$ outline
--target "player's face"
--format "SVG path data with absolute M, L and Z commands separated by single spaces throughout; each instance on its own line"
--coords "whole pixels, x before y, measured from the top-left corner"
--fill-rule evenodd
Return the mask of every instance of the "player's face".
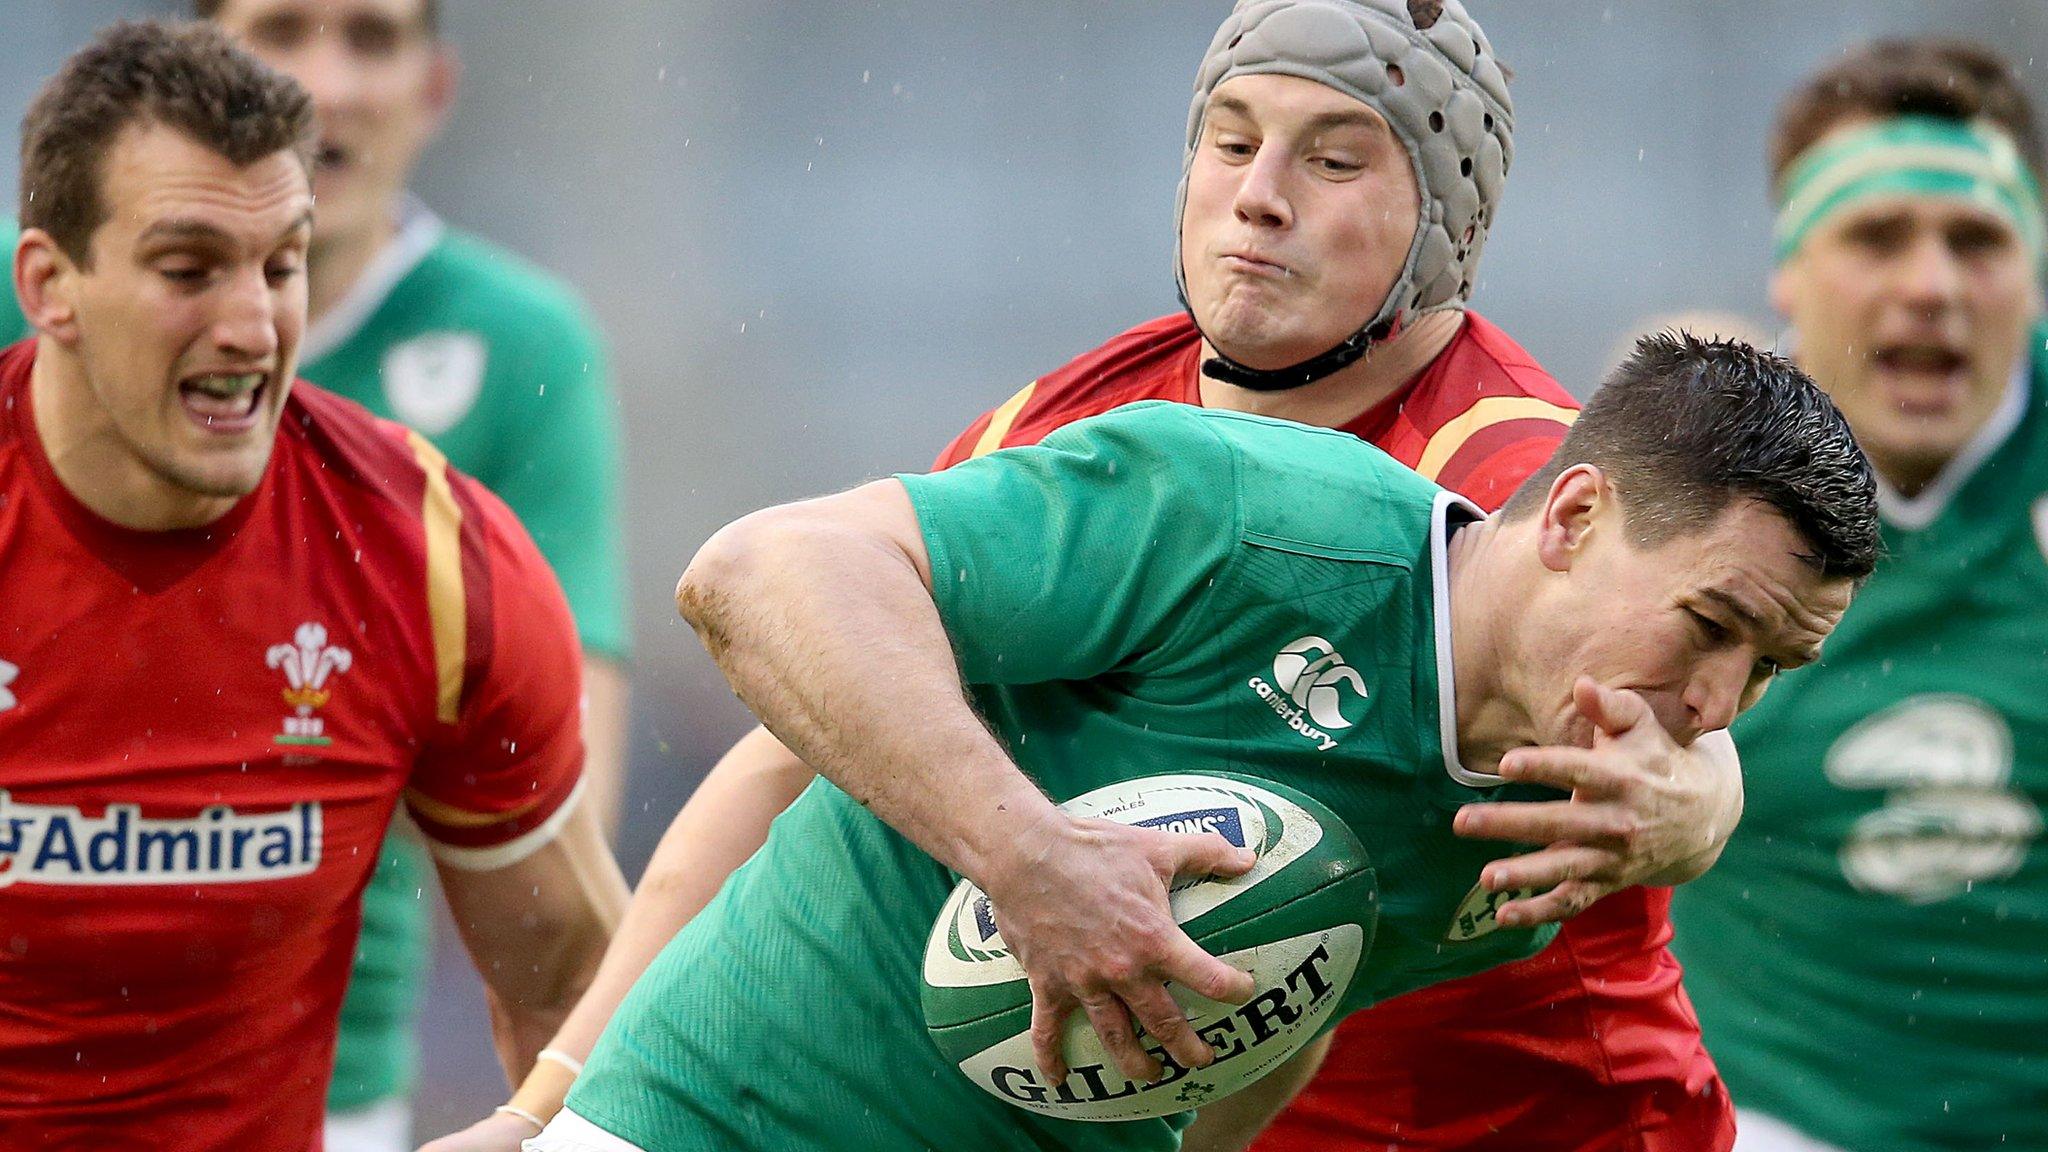
M 307 306 L 303 264 L 310 239 L 312 200 L 305 170 L 297 156 L 283 151 L 241 168 L 173 129 L 152 125 L 124 131 L 103 160 L 102 193 L 109 216 L 90 239 L 91 263 L 66 273 L 66 297 L 75 309 L 75 348 L 94 398 L 94 437 L 117 446 L 115 455 L 136 469 L 146 490 L 199 498 L 238 498 L 257 487 L 268 461 L 293 370 Z
M 1356 331 L 1379 310 L 1404 265 L 1420 218 L 1418 185 L 1405 150 L 1375 110 L 1326 86 L 1296 77 L 1259 75 L 1234 78 L 1217 87 L 1209 101 L 1190 172 L 1181 232 L 1183 272 L 1195 320 L 1220 352 L 1254 368 L 1277 369 L 1326 352 Z
M 1542 669 L 1532 709 L 1541 741 L 1590 747 L 1593 731 L 1572 704 L 1572 684 L 1579 675 L 1641 694 L 1672 738 L 1685 745 L 1702 734 L 1721 729 L 1758 700 L 1777 670 L 1811 662 L 1851 601 L 1853 582 L 1821 574 L 1798 554 L 1809 547 L 1784 517 L 1760 502 L 1742 501 L 1729 507 L 1705 531 L 1677 534 L 1651 547 L 1638 544 L 1623 529 L 1620 506 L 1609 500 L 1574 548 L 1559 604 L 1544 623 L 1546 632 L 1529 655 L 1527 666 Z
M 314 187 L 320 206 L 319 238 L 362 236 L 385 226 L 420 154 L 443 119 L 454 94 L 453 55 L 426 28 L 422 0 L 231 0 L 219 13 L 218 22 L 256 56 L 305 85 L 314 100 L 321 133 Z
M 1823 222 L 1774 277 L 1772 299 L 1797 330 L 1797 359 L 1839 406 L 1879 472 L 1896 485 L 1916 490 L 1959 452 L 1996 409 L 2026 348 L 2028 327 L 2041 308 L 2032 259 L 2014 228 L 2000 214 L 1957 200 L 1905 195 L 1866 202 Z

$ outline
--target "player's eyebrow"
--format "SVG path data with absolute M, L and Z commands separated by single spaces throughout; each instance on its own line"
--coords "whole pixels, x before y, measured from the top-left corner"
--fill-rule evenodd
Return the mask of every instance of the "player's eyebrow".
M 1775 638 L 1769 624 L 1743 601 L 1725 589 L 1710 587 L 1701 590 L 1701 597 L 1712 601 L 1736 618 L 1745 631 L 1762 647 L 1775 647 L 1770 642 Z M 1777 655 L 1785 657 L 1779 662 L 1787 666 L 1803 665 L 1818 659 L 1820 651 L 1818 644 L 1783 648 Z
M 217 226 L 205 221 L 186 218 L 172 218 L 152 223 L 138 238 L 137 244 L 190 242 L 229 246 L 234 245 L 234 237 Z M 281 241 L 304 229 L 310 229 L 313 222 L 313 210 L 309 208 L 278 233 L 276 240 Z
M 1316 113 L 1308 117 L 1304 125 L 1307 134 L 1345 127 L 1356 127 L 1368 130 L 1385 131 L 1385 121 L 1368 109 L 1361 107 L 1354 109 L 1334 110 Z M 1222 111 L 1242 116 L 1248 119 L 1256 119 L 1250 106 L 1239 98 L 1229 95 L 1220 95 L 1210 98 L 1210 111 Z

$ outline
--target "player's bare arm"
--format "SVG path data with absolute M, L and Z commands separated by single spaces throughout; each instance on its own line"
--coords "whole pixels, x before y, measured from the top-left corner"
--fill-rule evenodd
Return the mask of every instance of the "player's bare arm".
M 1332 1045 L 1334 1034 L 1326 1034 L 1286 1061 L 1270 1075 L 1229 1096 L 1203 1107 L 1183 1136 L 1180 1152 L 1243 1152 L 1270 1121 L 1284 1109 L 1320 1069 Z
M 628 888 L 605 843 L 594 812 L 580 804 L 554 839 L 517 863 L 489 870 L 471 870 L 443 859 L 437 868 L 459 932 L 486 986 L 498 1052 L 509 1078 L 517 1084 L 531 1069 L 536 1055 L 556 1033 L 598 971 L 605 947 L 626 906 Z
M 983 887 L 1002 911 L 1004 933 L 1032 978 L 1035 1060 L 1051 1079 L 1065 1077 L 1057 1043 L 1060 1022 L 1079 1005 L 1128 1075 L 1157 1077 L 1161 1066 L 1138 1045 L 1132 1018 L 1187 1067 L 1207 1066 L 1213 1056 L 1162 987 L 1168 979 L 1216 999 L 1240 1000 L 1251 993 L 1249 977 L 1203 953 L 1174 923 L 1166 902 L 1167 885 L 1176 874 L 1239 874 L 1252 858 L 1218 837 L 1172 835 L 1064 816 L 1017 768 L 970 707 L 931 593 L 929 562 L 909 498 L 899 482 L 882 481 L 839 495 L 756 513 L 723 530 L 699 552 L 679 584 L 676 601 L 741 697 L 790 749 L 935 858 Z
M 583 713 L 581 729 L 586 750 L 584 773 L 586 784 L 585 805 L 594 813 L 608 840 L 616 835 L 625 799 L 626 730 L 630 700 L 630 685 L 625 667 L 618 661 L 587 652 L 583 662 Z
M 1503 924 L 1532 924 L 1569 918 L 1612 892 L 1640 884 L 1666 886 L 1688 882 L 1711 868 L 1741 817 L 1743 798 L 1741 765 L 1733 742 L 1724 730 L 1704 734 L 1687 746 L 1678 745 L 1635 693 L 1603 688 L 1584 680 L 1575 692 L 1580 711 L 1594 724 L 1593 748 L 1549 747 L 1514 750 L 1502 758 L 1500 772 L 1506 780 L 1547 785 L 1570 793 L 1569 800 L 1472 805 L 1461 811 L 1454 826 L 1462 836 L 1545 845 L 1541 850 L 1495 862 L 1481 878 L 1489 890 L 1541 893 L 1503 904 L 1497 913 Z

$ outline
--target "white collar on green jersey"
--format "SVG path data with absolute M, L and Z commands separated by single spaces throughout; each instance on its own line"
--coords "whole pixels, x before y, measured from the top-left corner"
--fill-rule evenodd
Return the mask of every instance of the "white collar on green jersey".
M 2030 398 L 2032 365 L 2030 355 L 2023 355 L 2000 404 L 1977 432 L 1917 495 L 1906 497 L 1878 476 L 1878 504 L 1881 517 L 1896 528 L 1908 531 L 1922 531 L 1937 519 L 1960 488 L 2011 437 L 2023 419 Z
M 1505 782 L 1499 775 L 1474 772 L 1465 768 L 1459 760 L 1455 676 L 1453 660 L 1449 581 L 1448 544 L 1452 532 L 1451 517 L 1454 510 L 1471 521 L 1486 520 L 1485 513 L 1472 503 L 1446 489 L 1437 494 L 1432 511 L 1430 541 L 1440 737 L 1444 767 L 1451 778 L 1461 784 L 1474 788 L 1492 787 Z
M 397 207 L 398 226 L 391 240 L 376 254 L 344 296 L 324 316 L 308 327 L 301 342 L 299 361 L 301 365 L 317 361 L 353 338 L 398 285 L 439 242 L 445 230 L 443 222 L 419 200 L 407 193 Z

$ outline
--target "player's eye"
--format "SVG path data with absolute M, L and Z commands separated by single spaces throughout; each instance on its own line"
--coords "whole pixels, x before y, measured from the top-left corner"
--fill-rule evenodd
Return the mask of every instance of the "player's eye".
M 1964 258 L 1991 254 L 2003 250 L 2012 244 L 2014 238 L 2007 229 L 1979 222 L 1971 222 L 1953 227 L 1946 238 L 1951 251 Z
M 360 56 L 378 58 L 387 57 L 396 53 L 404 38 L 403 29 L 396 22 L 381 18 L 365 17 L 349 21 L 346 30 L 346 39 L 351 51 Z
M 1710 644 L 1717 645 L 1728 642 L 1733 636 L 1728 628 L 1712 618 L 1696 610 L 1688 609 L 1688 613 L 1701 637 Z
M 265 50 L 280 51 L 290 50 L 300 46 L 307 36 L 308 21 L 294 13 L 278 13 L 259 19 L 246 30 L 245 38 L 254 47 Z
M 272 284 L 281 284 L 298 275 L 302 269 L 302 263 L 297 257 L 275 259 L 267 265 L 265 271 L 266 277 Z
M 1363 170 L 1364 165 L 1347 159 L 1331 156 L 1319 156 L 1312 158 L 1311 163 L 1326 173 L 1332 175 L 1349 175 Z
M 194 288 L 204 285 L 210 274 L 206 267 L 194 264 L 177 263 L 173 264 L 160 265 L 157 270 L 159 275 L 172 284 L 184 288 Z

